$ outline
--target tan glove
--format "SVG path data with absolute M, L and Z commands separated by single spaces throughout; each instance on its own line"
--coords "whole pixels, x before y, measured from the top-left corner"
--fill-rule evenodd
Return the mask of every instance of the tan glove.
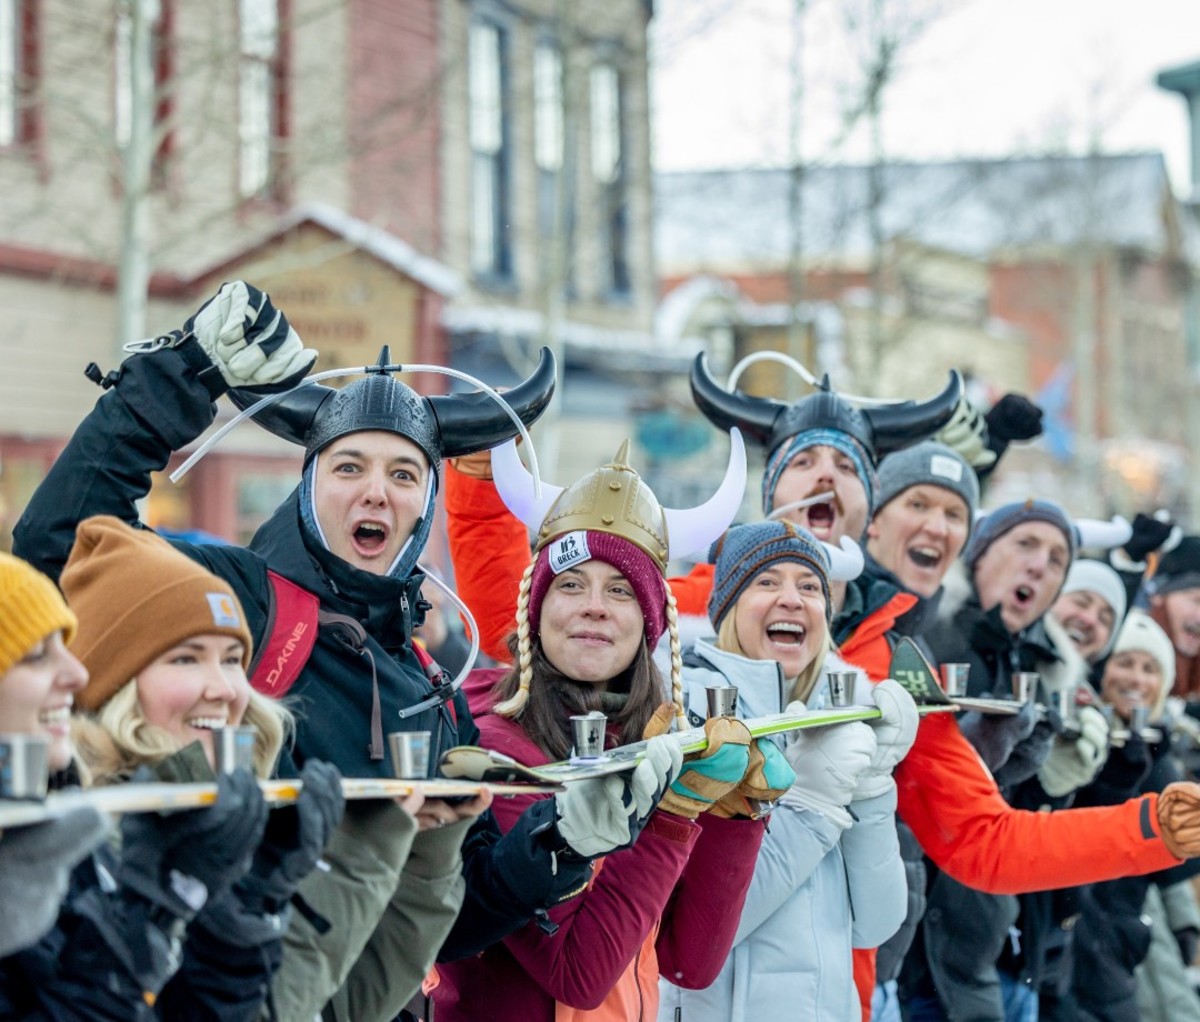
M 749 767 L 739 786 L 723 797 L 709 810 L 713 815 L 724 818 L 745 817 L 756 819 L 766 816 L 773 810 L 775 802 L 795 783 L 795 772 L 775 744 L 768 739 L 761 743 L 759 739 L 753 739 L 749 749 Z
M 1159 796 L 1157 804 L 1157 815 L 1161 836 L 1169 851 L 1178 858 L 1184 859 L 1200 855 L 1200 784 L 1193 782 L 1176 782 L 1167 786 Z
M 469 477 L 482 480 L 493 480 L 491 450 L 489 449 L 468 455 L 447 459 L 448 463 L 458 472 Z
M 709 743 L 706 749 L 685 759 L 682 771 L 668 788 L 659 806 L 660 810 L 691 819 L 713 808 L 719 801 L 737 788 L 748 771 L 752 738 L 745 724 L 734 718 L 720 717 L 708 720 L 704 728 Z M 661 706 L 652 721 L 656 720 L 663 711 Z

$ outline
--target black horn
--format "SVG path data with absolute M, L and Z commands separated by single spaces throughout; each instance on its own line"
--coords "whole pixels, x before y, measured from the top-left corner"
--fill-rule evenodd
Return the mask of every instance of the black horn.
M 288 441 L 304 446 L 313 423 L 323 405 L 337 393 L 336 389 L 320 384 L 312 384 L 299 387 L 268 405 L 252 416 L 257 423 L 272 433 Z M 227 391 L 231 402 L 240 410 L 244 410 L 263 398 L 261 393 L 235 388 Z
M 957 370 L 950 370 L 948 384 L 939 395 L 922 402 L 911 401 L 896 405 L 886 405 L 861 409 L 861 413 L 871 425 L 876 455 L 880 458 L 930 437 L 951 419 L 963 395 L 963 381 Z
M 518 431 L 511 419 L 494 399 L 481 391 L 467 394 L 440 395 L 427 398 L 437 421 L 444 457 L 456 457 L 492 448 L 517 435 Z M 533 424 L 544 411 L 552 397 L 556 386 L 556 362 L 551 349 L 542 347 L 537 368 L 524 382 L 503 394 L 504 399 L 527 427 Z
M 769 398 L 756 397 L 737 391 L 729 392 L 713 378 L 708 370 L 706 355 L 700 352 L 694 361 L 690 376 L 692 395 L 699 410 L 716 426 L 727 431 L 736 426 L 751 440 L 761 445 L 768 445 L 773 433 L 773 428 L 780 415 L 788 408 L 788 404 Z

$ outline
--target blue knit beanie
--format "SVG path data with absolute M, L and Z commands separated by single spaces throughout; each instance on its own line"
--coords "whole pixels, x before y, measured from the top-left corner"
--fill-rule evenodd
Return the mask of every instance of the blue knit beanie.
M 855 464 L 856 473 L 865 488 L 869 514 L 874 508 L 874 501 L 877 479 L 873 459 L 863 444 L 848 434 L 839 430 L 821 428 L 802 431 L 777 447 L 770 456 L 764 471 L 762 487 L 763 514 L 769 516 L 773 507 L 775 491 L 784 469 L 797 453 L 815 446 L 829 446 L 849 456 Z
M 1017 526 L 1031 522 L 1045 522 L 1059 528 L 1066 537 L 1070 561 L 1074 559 L 1077 546 L 1076 530 L 1073 523 L 1059 506 L 1049 501 L 1032 498 L 1023 502 L 1016 502 L 1004 505 L 988 513 L 977 521 L 963 556 L 968 569 L 973 570 L 976 563 L 994 541 Z
M 783 562 L 799 563 L 811 569 L 819 579 L 825 599 L 827 627 L 832 622 L 832 601 L 829 586 L 830 560 L 824 545 L 806 530 L 784 520 L 774 520 L 732 527 L 710 549 L 709 560 L 715 564 L 713 587 L 708 604 L 708 614 L 714 628 L 718 629 L 743 592 L 760 573 L 775 564 Z

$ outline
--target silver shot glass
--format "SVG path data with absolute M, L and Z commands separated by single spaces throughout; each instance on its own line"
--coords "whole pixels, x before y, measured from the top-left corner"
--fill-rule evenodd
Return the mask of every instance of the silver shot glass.
M 706 686 L 707 718 L 724 717 L 737 717 L 737 710 L 738 688 L 734 686 Z
M 428 777 L 431 748 L 431 731 L 403 731 L 389 733 L 387 737 L 392 761 L 393 774 L 398 779 L 424 779 Z
M 257 736 L 257 728 L 250 725 L 220 727 L 213 730 L 214 765 L 217 774 L 230 774 L 241 767 L 253 772 L 255 744 Z
M 944 693 L 950 698 L 967 697 L 967 686 L 970 669 L 970 664 L 964 663 L 943 663 L 938 667 Z
M 1017 701 L 1023 703 L 1031 701 L 1035 697 L 1040 675 L 1036 672 L 1014 672 L 1012 676 L 1012 697 Z
M 597 759 L 603 757 L 607 721 L 606 714 L 595 710 L 586 714 L 572 715 L 571 720 L 574 742 L 572 759 Z
M 19 800 L 33 800 L 40 801 L 46 798 L 49 776 L 49 741 L 45 736 L 15 733 L 0 734 L 0 798 Z
M 857 676 L 857 672 L 851 671 L 830 671 L 826 673 L 830 704 L 835 707 L 842 707 L 854 705 Z

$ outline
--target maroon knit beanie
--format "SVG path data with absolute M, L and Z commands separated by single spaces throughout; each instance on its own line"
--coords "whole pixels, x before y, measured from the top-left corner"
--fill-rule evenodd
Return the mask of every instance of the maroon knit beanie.
M 653 650 L 666 628 L 667 587 L 663 574 L 653 559 L 643 550 L 626 540 L 609 533 L 589 530 L 567 533 L 550 542 L 538 552 L 530 582 L 528 617 L 531 633 L 537 634 L 541 605 L 555 575 L 567 568 L 591 559 L 607 562 L 621 572 L 633 588 L 644 619 L 644 630 L 649 648 Z

